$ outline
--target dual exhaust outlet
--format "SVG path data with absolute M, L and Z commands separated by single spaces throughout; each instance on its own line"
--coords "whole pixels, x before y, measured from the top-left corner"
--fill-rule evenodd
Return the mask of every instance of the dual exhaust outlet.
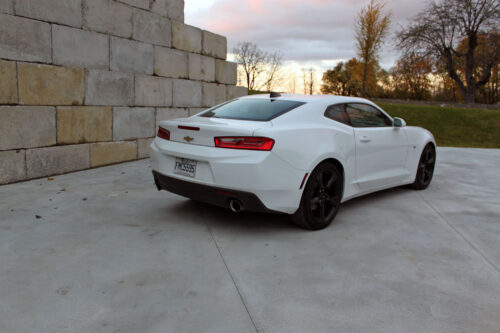
M 229 202 L 229 207 L 233 213 L 238 213 L 244 210 L 244 206 L 243 205 L 239 200 L 235 199 L 231 199 Z

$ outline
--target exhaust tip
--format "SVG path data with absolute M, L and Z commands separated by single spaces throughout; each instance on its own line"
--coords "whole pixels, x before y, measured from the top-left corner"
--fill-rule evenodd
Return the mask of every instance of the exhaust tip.
M 242 204 L 239 200 L 233 199 L 229 201 L 229 206 L 232 212 L 237 213 L 242 212 L 244 208 Z

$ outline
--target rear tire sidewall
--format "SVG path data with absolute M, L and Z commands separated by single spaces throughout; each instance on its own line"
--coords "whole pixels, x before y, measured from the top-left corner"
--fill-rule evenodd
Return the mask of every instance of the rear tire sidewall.
M 330 162 L 325 162 L 317 166 L 316 168 L 309 177 L 303 192 L 299 208 L 296 213 L 292 216 L 292 220 L 296 225 L 309 230 L 320 230 L 329 226 L 337 215 L 340 205 L 340 200 L 342 193 L 343 184 L 342 175 L 336 166 L 336 165 Z M 320 173 L 326 170 L 330 170 L 336 175 L 339 182 L 341 183 L 340 188 L 339 199 L 336 203 L 336 210 L 331 218 L 323 223 L 319 223 L 313 218 L 310 202 L 314 185 L 314 182 L 319 173 Z

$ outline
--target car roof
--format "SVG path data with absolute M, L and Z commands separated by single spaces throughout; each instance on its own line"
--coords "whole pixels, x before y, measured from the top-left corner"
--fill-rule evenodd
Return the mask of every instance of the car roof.
M 374 104 L 371 101 L 361 98 L 343 96 L 329 95 L 312 95 L 290 94 L 283 94 L 279 97 L 274 99 L 281 100 L 286 100 L 303 102 L 308 103 L 332 104 L 343 103 L 363 103 Z M 271 95 L 267 94 L 260 94 L 258 95 L 252 95 L 241 97 L 241 99 L 269 99 Z

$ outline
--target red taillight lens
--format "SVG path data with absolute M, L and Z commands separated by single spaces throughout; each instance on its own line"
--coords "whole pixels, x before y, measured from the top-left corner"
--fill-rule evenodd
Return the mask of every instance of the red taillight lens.
M 239 149 L 255 150 L 268 151 L 272 150 L 275 142 L 273 139 L 262 137 L 214 137 L 216 147 L 224 148 Z
M 157 135 L 158 137 L 166 140 L 170 140 L 170 132 L 167 130 L 161 127 L 158 128 L 158 133 Z

